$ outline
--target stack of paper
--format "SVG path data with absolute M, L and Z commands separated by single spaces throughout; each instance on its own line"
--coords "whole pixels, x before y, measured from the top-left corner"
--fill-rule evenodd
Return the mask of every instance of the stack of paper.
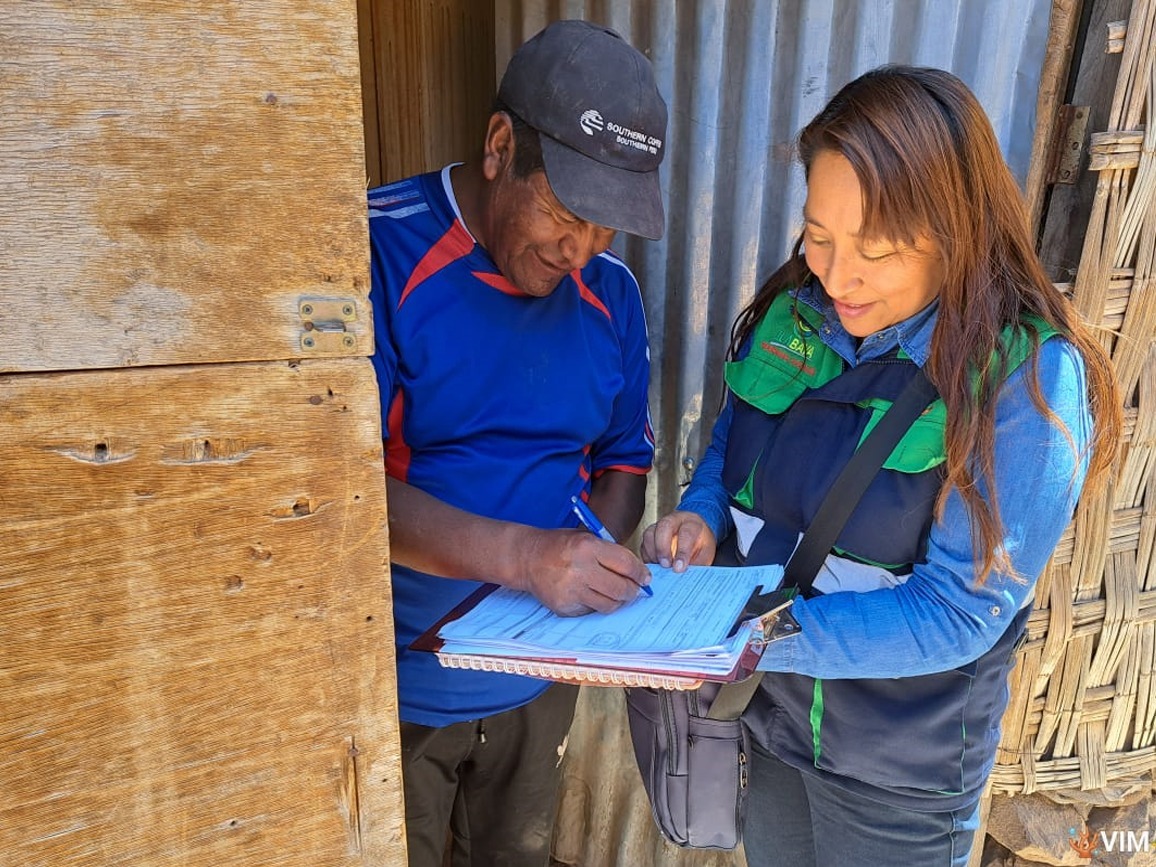
M 593 613 L 578 617 L 558 617 L 528 593 L 490 587 L 470 599 L 467 610 L 438 625 L 435 641 L 415 641 L 414 648 L 435 650 L 444 665 L 513 672 L 553 678 L 617 684 L 654 683 L 687 687 L 704 679 L 726 680 L 745 675 L 741 661 L 753 662 L 762 648 L 753 646 L 752 625 L 739 619 L 752 593 L 776 588 L 782 579 L 782 566 L 734 567 L 690 567 L 683 573 L 650 565 L 652 597 L 640 593 L 634 600 L 610 614 Z

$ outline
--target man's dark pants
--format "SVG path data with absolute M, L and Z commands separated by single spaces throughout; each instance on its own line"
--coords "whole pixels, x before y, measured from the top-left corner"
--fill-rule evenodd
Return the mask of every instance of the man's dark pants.
M 405 798 L 406 832 L 410 867 L 542 867 L 548 866 L 561 772 L 560 766 L 579 688 L 572 684 L 552 684 L 545 692 L 527 705 L 491 717 L 434 728 L 405 722 L 401 723 L 402 767 Z M 452 842 L 452 858 L 446 861 L 447 828 Z

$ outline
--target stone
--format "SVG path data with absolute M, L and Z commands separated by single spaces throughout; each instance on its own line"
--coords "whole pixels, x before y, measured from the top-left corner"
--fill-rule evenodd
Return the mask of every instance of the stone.
M 1013 796 L 997 795 L 993 799 L 986 832 L 1019 859 L 1053 867 L 1078 867 L 1089 863 L 1071 846 L 1070 841 L 1084 828 L 1088 810 L 1075 805 L 1058 804 L 1039 794 Z

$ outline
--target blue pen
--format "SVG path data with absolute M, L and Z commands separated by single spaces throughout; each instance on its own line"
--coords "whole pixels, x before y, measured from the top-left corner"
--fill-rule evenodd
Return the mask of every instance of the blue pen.
M 614 537 L 605 527 L 589 507 L 576 495 L 571 498 L 573 510 L 580 522 L 585 528 L 605 541 L 616 543 Z M 653 596 L 653 590 L 648 585 L 640 585 L 641 590 L 648 596 Z

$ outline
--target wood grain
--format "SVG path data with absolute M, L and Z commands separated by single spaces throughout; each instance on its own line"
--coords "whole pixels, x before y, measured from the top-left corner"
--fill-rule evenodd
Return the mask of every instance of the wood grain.
M 1093 206 L 1098 180 L 1097 173 L 1085 171 L 1088 162 L 1085 158 L 1081 164 L 1082 171 L 1074 185 L 1056 185 L 1051 188 L 1050 197 L 1040 213 L 1038 196 L 1034 201 L 1040 232 L 1039 251 L 1040 257 L 1050 277 L 1059 283 L 1072 280 L 1079 266 L 1088 267 L 1081 260 L 1086 226 L 1094 222 Z M 1091 134 L 1108 129 L 1112 95 L 1121 66 L 1121 55 L 1106 53 L 1108 24 L 1127 15 L 1132 0 L 1100 0 L 1092 6 L 1083 45 L 1079 47 L 1075 64 L 1076 76 L 1068 104 L 1090 107 L 1087 132 Z
M 373 371 L 366 358 L 0 376 L 0 756 L 0 861 L 24 865 L 383 865 L 405 863 L 380 428 Z
M 0 5 L 0 203 L 0 299 L 0 372 L 81 369 L 368 354 L 372 347 L 369 317 L 364 158 L 355 0 L 260 0 L 256 2 L 140 0 L 77 4 L 66 0 L 24 0 Z M 354 343 L 303 352 L 298 301 L 303 296 L 352 298 L 361 314 L 348 328 Z
M 371 62 L 365 64 L 367 101 L 365 109 L 368 172 L 372 186 L 440 168 L 449 162 L 473 158 L 481 149 L 485 128 L 497 87 L 494 62 L 494 4 L 471 0 L 359 0 L 362 51 L 371 53 Z M 367 96 L 373 91 L 372 105 Z

